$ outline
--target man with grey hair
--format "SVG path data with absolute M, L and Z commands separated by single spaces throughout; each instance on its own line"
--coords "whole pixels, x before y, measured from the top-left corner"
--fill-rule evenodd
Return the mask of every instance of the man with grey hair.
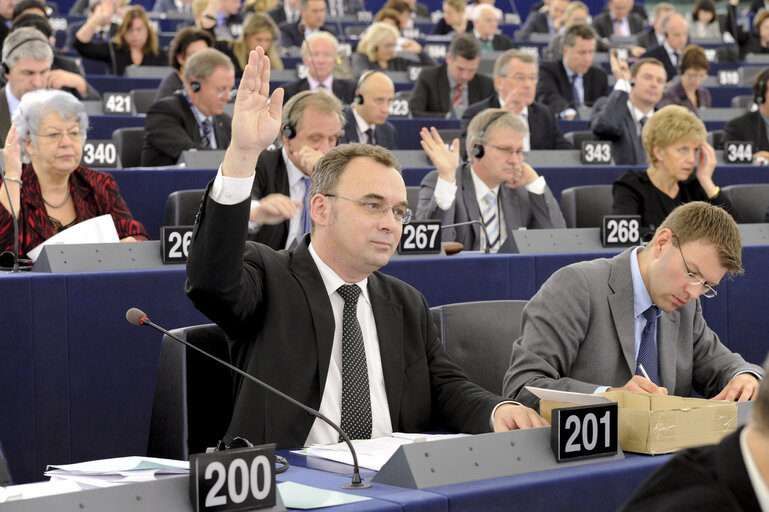
M 492 5 L 482 3 L 477 5 L 473 12 L 473 35 L 478 39 L 482 52 L 497 51 L 502 51 L 507 50 L 513 47 L 512 42 L 508 36 L 498 33 L 499 21 L 499 10 Z
M 644 19 L 640 15 L 633 12 L 634 0 L 608 0 L 608 10 L 596 16 L 593 20 L 592 25 L 600 38 L 610 39 L 615 36 L 629 37 L 642 31 L 646 24 Z
M 670 461 L 656 471 L 640 486 L 623 506 L 622 512 L 677 510 L 722 511 L 769 511 L 769 382 L 764 377 L 760 384 L 748 424 L 726 437 L 717 445 L 692 448 L 680 452 Z M 764 375 L 769 369 L 769 357 L 764 364 Z
M 660 2 L 654 6 L 653 15 L 652 26 L 638 35 L 637 44 L 647 50 L 655 46 L 662 45 L 665 38 L 664 31 L 662 28 L 662 20 L 675 11 L 675 7 L 671 4 L 667 2 Z
M 480 45 L 472 34 L 461 34 L 454 39 L 449 48 L 445 63 L 437 66 L 422 69 L 416 81 L 409 100 L 410 111 L 414 117 L 459 117 L 466 107 L 491 95 L 494 91 L 492 78 L 477 72 L 480 62 Z
M 302 60 L 308 72 L 308 76 L 284 86 L 284 102 L 287 102 L 290 98 L 303 91 L 315 91 L 321 89 L 330 92 L 346 105 L 353 101 L 356 85 L 354 81 L 336 78 L 334 72 L 337 60 L 338 41 L 332 33 L 321 31 L 309 34 L 301 45 L 301 52 Z
M 660 61 L 664 65 L 667 75 L 667 81 L 670 82 L 678 73 L 678 69 L 682 52 L 686 46 L 688 39 L 688 23 L 685 17 L 677 13 L 671 13 L 662 20 L 661 25 L 665 38 L 661 45 L 653 47 L 643 54 L 640 58 L 654 58 Z
M 429 173 L 421 182 L 416 217 L 420 219 L 439 219 L 445 224 L 478 221 L 471 224 L 443 230 L 443 239 L 461 242 L 467 250 L 486 250 L 496 253 L 514 229 L 565 228 L 565 222 L 559 207 L 543 177 L 523 161 L 523 140 L 527 133 L 526 125 L 514 114 L 504 109 L 487 109 L 472 120 L 468 129 L 467 150 L 470 161 L 459 165 L 458 139 L 454 140 L 452 149 L 447 149 L 436 129 L 423 128 L 421 134 L 423 147 L 437 169 Z
M 325 0 L 301 0 L 300 7 L 300 19 L 295 22 L 284 22 L 279 25 L 281 32 L 281 41 L 284 47 L 300 47 L 308 35 L 321 31 L 328 32 L 332 34 L 337 33 L 333 26 L 325 24 L 327 8 Z
M 253 185 L 249 232 L 249 238 L 278 250 L 293 247 L 309 231 L 310 225 L 308 204 L 310 179 L 320 158 L 336 146 L 346 122 L 341 103 L 337 98 L 323 91 L 312 92 L 306 91 L 298 94 L 283 106 L 281 136 L 282 146 L 265 150 L 258 158 Z M 268 224 L 265 219 L 273 219 Z
M 46 88 L 53 60 L 53 51 L 50 44 L 42 33 L 35 29 L 27 27 L 23 27 L 14 31 L 5 39 L 2 49 L 3 74 L 8 83 L 1 89 L 0 100 L 0 136 L 4 139 L 11 125 L 11 119 L 18 106 L 23 95 L 29 92 Z
M 229 143 L 231 136 L 231 117 L 223 112 L 225 105 L 231 100 L 235 79 L 233 64 L 227 56 L 215 49 L 210 48 L 199 51 L 187 60 L 184 71 L 184 91 L 162 99 L 152 105 L 148 111 L 145 123 L 145 132 L 141 160 L 142 166 L 160 166 L 176 164 L 182 152 L 189 149 L 225 149 Z
M 549 107 L 535 100 L 535 96 L 538 78 L 538 66 L 536 58 L 532 54 L 519 50 L 508 50 L 497 58 L 494 69 L 494 83 L 495 93 L 481 101 L 469 106 L 462 115 L 460 151 L 463 159 L 467 156 L 465 145 L 468 125 L 475 116 L 489 108 L 500 108 L 515 113 L 527 126 L 528 132 L 524 139 L 524 151 L 535 149 L 572 149 L 571 145 L 563 136 Z

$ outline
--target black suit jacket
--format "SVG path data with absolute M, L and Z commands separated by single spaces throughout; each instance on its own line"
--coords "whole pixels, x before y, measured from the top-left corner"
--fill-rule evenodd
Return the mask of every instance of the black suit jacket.
M 290 192 L 286 165 L 282 155 L 281 146 L 265 151 L 260 154 L 255 170 L 255 176 L 252 191 L 252 197 L 257 200 L 274 193 L 290 196 Z M 266 245 L 276 250 L 285 249 L 290 225 L 289 219 L 275 225 L 263 225 L 254 233 L 249 233 L 249 239 Z
M 760 151 L 769 151 L 769 142 L 767 139 L 767 133 L 766 126 L 759 111 L 749 112 L 727 122 L 724 127 L 724 142 L 735 141 L 749 141 L 753 143 L 753 152 Z
M 717 445 L 702 446 L 681 451 L 667 463 L 650 475 L 621 508 L 621 512 L 658 512 L 688 510 L 703 512 L 759 511 L 760 507 L 743 459 L 739 439 L 742 427 L 735 432 L 727 436 Z
M 9 86 L 7 84 L 0 89 L 0 136 L 4 141 L 12 124 L 10 112 L 5 93 L 5 89 Z
M 610 15 L 608 12 L 603 12 L 593 18 L 592 24 L 600 38 L 610 38 L 614 33 L 614 24 Z M 631 34 L 636 34 L 642 31 L 646 25 L 644 19 L 638 14 L 631 12 L 628 16 L 628 22 Z
M 409 103 L 411 113 L 413 117 L 445 117 L 452 107 L 450 86 L 447 71 L 447 63 L 438 66 L 425 68 L 421 71 L 410 96 Z M 491 95 L 495 92 L 492 78 L 477 72 L 468 85 L 468 105 L 475 103 Z
M 148 111 L 145 122 L 145 132 L 141 158 L 141 166 L 163 166 L 176 164 L 182 152 L 188 149 L 206 149 L 203 145 L 198 122 L 186 98 L 181 94 L 175 94 L 153 104 Z M 231 118 L 225 113 L 214 117 L 214 124 L 213 128 L 218 149 L 226 149 L 230 142 L 231 134 Z
M 285 10 L 282 4 L 277 6 L 269 10 L 268 14 L 273 20 L 277 25 L 279 25 L 287 21 Z
M 387 120 L 383 125 L 375 125 L 374 134 L 376 145 L 384 147 L 391 150 L 397 149 L 397 134 L 395 126 Z M 358 132 L 352 106 L 346 106 L 344 109 L 344 114 L 347 120 L 345 127 L 343 136 L 338 139 L 338 144 L 357 142 L 361 142 L 358 136 Z
M 525 41 L 529 39 L 532 33 L 541 33 L 546 34 L 550 32 L 548 21 L 548 13 L 537 12 L 529 15 L 521 29 L 517 30 L 515 34 L 515 39 L 519 41 Z
M 233 363 L 310 407 L 318 409 L 326 384 L 335 326 L 330 301 L 322 279 L 308 249 L 309 235 L 292 251 L 275 251 L 263 245 L 246 242 L 246 225 L 250 207 L 249 200 L 233 206 L 223 206 L 206 197 L 199 213 L 187 267 L 186 293 L 200 311 L 223 328 L 230 340 Z M 489 432 L 492 409 L 502 399 L 471 383 L 443 350 L 426 299 L 411 286 L 385 274 L 374 272 L 368 277 L 368 288 L 378 336 L 385 387 L 393 431 L 420 432 L 442 429 L 472 433 Z M 242 436 L 255 443 L 276 442 L 279 448 L 303 446 L 315 418 L 252 383 L 237 382 L 234 411 L 227 434 Z
M 654 58 L 658 60 L 663 64 L 667 74 L 667 82 L 671 81 L 678 73 L 678 69 L 672 62 L 664 46 L 658 45 L 646 51 L 640 58 Z
M 562 112 L 574 106 L 573 90 L 562 60 L 543 62 L 540 66 L 540 75 L 537 87 L 536 100 L 550 107 L 556 116 Z M 594 65 L 583 76 L 585 106 L 592 106 L 598 98 L 609 95 L 607 72 Z
M 506 35 L 502 34 L 495 34 L 493 37 L 492 43 L 494 51 L 504 51 L 510 49 L 514 47 L 512 40 Z
M 300 18 L 297 22 L 291 23 L 285 21 L 279 25 L 281 32 L 281 42 L 283 47 L 301 47 L 304 40 L 304 25 Z M 336 35 L 336 31 L 334 27 L 329 25 L 325 25 L 319 29 Z
M 543 104 L 535 101 L 528 108 L 528 122 L 530 134 L 530 149 L 572 149 L 572 145 L 565 139 L 550 108 Z M 461 121 L 461 133 L 460 152 L 463 159 L 467 158 L 465 143 L 469 124 L 476 115 L 489 108 L 500 108 L 499 98 L 497 92 L 489 97 L 468 107 L 463 114 Z
M 74 23 L 68 26 L 66 30 L 66 37 L 64 47 L 65 51 L 66 50 L 74 48 L 75 41 L 76 39 L 75 35 L 83 25 L 84 25 L 85 21 L 82 22 Z M 109 32 L 109 38 L 113 37 L 117 32 L 119 25 L 115 23 L 110 23 Z
M 350 80 L 334 78 L 332 82 L 332 93 L 344 104 L 348 104 L 353 101 L 356 85 L 356 83 Z M 307 78 L 306 78 L 284 85 L 284 104 L 293 96 L 301 92 L 311 90 Z
M 637 40 L 637 44 L 647 49 L 647 50 L 660 44 L 656 36 L 656 33 L 653 27 L 645 30 L 639 34 Z
M 632 115 L 627 106 L 628 93 L 614 89 L 610 96 L 599 99 L 595 104 L 590 121 L 590 128 L 599 140 L 608 140 L 612 141 L 614 161 L 616 165 L 642 165 L 647 163 L 647 158 Z

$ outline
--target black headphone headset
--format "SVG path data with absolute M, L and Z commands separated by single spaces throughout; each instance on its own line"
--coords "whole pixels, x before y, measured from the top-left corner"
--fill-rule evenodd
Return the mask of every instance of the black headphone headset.
M 25 44 L 29 42 L 35 41 L 39 41 L 47 43 L 47 41 L 40 37 L 35 37 L 33 38 L 28 38 L 24 39 L 15 45 L 9 50 L 1 64 L 2 64 L 2 70 L 4 75 L 10 73 L 10 69 L 4 60 L 7 60 L 16 49 Z
M 201 88 L 201 84 L 198 80 L 194 80 L 189 83 L 190 90 L 195 93 L 199 92 Z
M 489 127 L 493 123 L 498 119 L 503 116 L 508 112 L 503 111 L 495 114 L 491 118 L 485 125 L 479 133 L 477 137 L 479 141 L 482 141 Z M 479 142 L 474 144 L 471 150 L 472 156 L 479 159 L 483 157 L 485 153 L 485 149 L 483 145 Z
M 286 116 L 286 121 L 284 124 L 281 132 L 283 136 L 288 139 L 292 139 L 297 136 L 297 131 L 295 126 L 291 122 L 291 115 L 296 106 L 300 103 L 306 98 L 313 95 L 309 93 L 301 97 L 293 103 Z
M 762 105 L 765 101 L 767 90 L 767 82 L 769 82 L 769 69 L 765 69 L 758 77 L 757 81 L 754 83 L 752 93 L 753 91 L 754 101 L 758 106 Z
M 368 70 L 362 74 L 359 79 L 356 86 L 353 102 L 354 103 L 361 105 L 364 103 L 364 98 L 359 92 L 364 82 L 372 75 L 378 72 L 378 70 Z

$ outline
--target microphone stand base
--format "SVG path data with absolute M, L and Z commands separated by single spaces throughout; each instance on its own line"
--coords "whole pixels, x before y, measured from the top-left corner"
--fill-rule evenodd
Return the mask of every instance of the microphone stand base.
M 358 490 L 370 488 L 372 487 L 372 484 L 365 482 L 359 482 L 357 483 L 353 483 L 345 484 L 341 486 L 343 489 Z

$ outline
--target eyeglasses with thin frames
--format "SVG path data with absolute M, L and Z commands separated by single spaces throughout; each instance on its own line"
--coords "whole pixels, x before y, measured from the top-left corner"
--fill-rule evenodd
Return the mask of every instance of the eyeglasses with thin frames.
M 483 142 L 483 145 L 493 148 L 503 153 L 508 157 L 515 155 L 519 158 L 523 158 L 524 152 L 522 147 L 518 149 L 508 146 L 499 146 L 489 143 Z
M 676 235 L 673 235 L 678 249 L 687 272 L 686 276 L 689 280 L 690 285 L 700 286 L 702 290 L 706 290 L 701 294 L 707 298 L 713 298 L 717 296 L 717 291 L 710 285 L 700 279 L 692 272 L 689 269 L 682 251 L 680 243 Z
M 395 220 L 403 225 L 407 224 L 412 220 L 413 212 L 408 208 L 400 205 L 392 206 L 381 201 L 373 199 L 364 200 L 356 199 L 330 194 L 323 194 L 327 197 L 347 200 L 363 205 L 365 212 L 373 216 L 382 217 L 387 214 L 388 211 L 392 210 Z

